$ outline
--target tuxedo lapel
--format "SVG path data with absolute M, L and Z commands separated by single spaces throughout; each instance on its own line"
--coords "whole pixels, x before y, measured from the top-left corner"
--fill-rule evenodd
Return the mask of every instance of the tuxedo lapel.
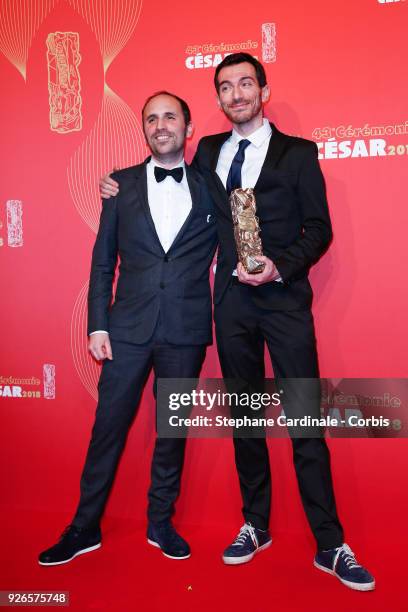
M 210 165 L 211 175 L 214 181 L 220 199 L 222 203 L 227 204 L 227 195 L 226 190 L 221 180 L 216 172 L 217 165 L 221 149 L 226 140 L 231 136 L 232 132 L 231 130 L 230 132 L 222 133 L 218 135 L 215 135 L 212 145 L 212 149 L 210 153 Z
M 197 179 L 193 170 L 186 163 L 185 168 L 186 172 L 186 176 L 190 192 L 192 200 L 192 209 L 199 205 L 201 196 L 201 187 Z
M 220 134 L 214 135 L 212 143 L 212 149 L 210 153 L 210 167 L 211 171 L 215 172 L 217 165 L 220 152 L 222 146 L 231 135 L 232 131 L 221 133 Z
M 256 189 L 261 187 L 267 171 L 276 168 L 279 161 L 287 146 L 288 138 L 283 134 L 271 123 L 272 132 L 266 156 L 257 182 L 254 189 Z
M 190 167 L 185 163 L 185 168 L 186 176 L 189 188 L 192 201 L 192 208 L 186 218 L 183 224 L 175 238 L 169 250 L 172 250 L 176 244 L 180 241 L 186 230 L 187 229 L 195 210 L 198 207 L 201 200 L 201 188 L 199 183 Z
M 158 237 L 151 213 L 148 200 L 147 177 L 146 164 L 152 159 L 149 157 L 135 169 L 135 179 L 137 195 L 140 202 L 148 225 L 152 233 L 153 241 L 154 246 L 162 253 L 165 253 Z

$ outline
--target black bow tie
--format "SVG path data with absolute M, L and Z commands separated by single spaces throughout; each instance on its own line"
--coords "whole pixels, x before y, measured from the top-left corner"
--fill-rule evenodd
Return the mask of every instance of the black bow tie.
M 182 181 L 183 175 L 183 167 L 177 167 L 169 170 L 161 167 L 155 166 L 154 169 L 154 174 L 157 182 L 161 182 L 168 176 L 172 176 L 175 181 L 179 183 Z

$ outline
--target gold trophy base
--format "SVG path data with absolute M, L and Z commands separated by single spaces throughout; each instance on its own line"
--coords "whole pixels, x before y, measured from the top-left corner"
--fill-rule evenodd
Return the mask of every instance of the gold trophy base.
M 241 262 L 245 270 L 248 274 L 260 274 L 258 273 L 264 272 L 263 271 L 265 267 L 265 263 L 257 260 L 252 256 L 248 255 L 246 258 L 245 256 L 243 260 L 240 259 Z

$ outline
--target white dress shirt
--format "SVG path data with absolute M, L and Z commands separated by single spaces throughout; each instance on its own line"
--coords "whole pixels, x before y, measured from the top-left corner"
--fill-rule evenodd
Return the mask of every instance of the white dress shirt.
M 251 143 L 245 150 L 245 157 L 241 172 L 242 184 L 242 188 L 254 188 L 261 172 L 262 167 L 265 160 L 272 132 L 271 126 L 268 120 L 264 118 L 263 125 L 254 132 L 245 138 L 240 135 L 234 129 L 229 139 L 222 145 L 217 165 L 216 171 L 225 188 L 226 186 L 227 178 L 233 159 L 238 151 L 240 141 L 245 139 Z
M 154 166 L 164 166 L 152 157 L 146 167 L 147 173 L 148 200 L 151 214 L 156 230 L 159 239 L 164 251 L 168 251 L 190 212 L 192 207 L 192 201 L 186 175 L 184 159 L 176 167 L 182 167 L 184 171 L 182 180 L 179 184 L 173 177 L 168 176 L 160 183 L 156 181 L 154 174 Z
M 147 177 L 148 201 L 152 218 L 154 223 L 157 234 L 164 251 L 168 251 L 190 212 L 192 207 L 192 200 L 187 180 L 184 160 L 174 167 L 183 167 L 183 178 L 179 184 L 173 177 L 167 176 L 161 183 L 157 182 L 154 173 L 154 167 L 157 166 L 163 167 L 163 165 L 152 157 L 148 164 L 146 165 Z M 89 334 L 102 333 L 107 333 L 106 330 L 97 330 Z
M 228 139 L 222 146 L 218 160 L 216 171 L 225 188 L 226 188 L 227 179 L 233 159 L 238 151 L 240 141 L 245 139 L 251 142 L 245 150 L 245 157 L 241 171 L 241 182 L 242 188 L 254 188 L 260 175 L 267 153 L 272 133 L 272 129 L 268 120 L 264 117 L 262 126 L 245 138 L 233 130 L 231 135 Z M 282 282 L 280 276 L 274 282 Z M 237 276 L 236 268 L 233 272 L 233 276 Z

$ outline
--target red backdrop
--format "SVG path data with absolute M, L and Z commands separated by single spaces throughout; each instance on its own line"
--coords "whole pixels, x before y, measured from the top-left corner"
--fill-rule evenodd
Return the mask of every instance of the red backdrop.
M 314 306 L 322 376 L 343 377 L 405 377 L 408 300 L 406 258 L 407 207 L 404 192 L 408 153 L 407 85 L 402 61 L 406 56 L 407 2 L 298 0 L 221 3 L 214 0 L 199 3 L 128 0 L 122 2 L 74 0 L 1 1 L 0 37 L 2 168 L 0 187 L 0 255 L 2 266 L 1 381 L 1 510 L 10 522 L 14 512 L 60 513 L 69 520 L 77 501 L 78 483 L 93 420 L 99 368 L 87 354 L 85 330 L 87 285 L 91 252 L 99 219 L 98 177 L 115 165 L 122 167 L 142 161 L 147 154 L 140 125 L 140 110 L 147 95 L 165 88 L 189 100 L 196 129 L 186 151 L 190 161 L 200 136 L 229 128 L 214 100 L 213 67 L 227 51 L 247 50 L 264 60 L 272 95 L 265 112 L 282 131 L 318 141 L 326 180 L 335 238 L 331 248 L 310 274 L 316 295 Z M 404 525 L 407 492 L 400 476 L 408 469 L 405 440 L 341 440 L 330 441 L 338 503 L 349 541 L 367 547 L 376 533 L 385 539 L 391 524 L 394 542 Z M 230 440 L 194 440 L 189 443 L 178 522 L 226 526 L 231 534 L 240 524 L 240 500 Z M 144 521 L 151 452 L 154 435 L 154 405 L 149 381 L 107 508 L 107 516 Z M 299 500 L 287 440 L 270 442 L 274 483 L 273 531 L 305 538 L 313 549 Z M 215 347 L 209 348 L 203 375 L 220 376 Z

